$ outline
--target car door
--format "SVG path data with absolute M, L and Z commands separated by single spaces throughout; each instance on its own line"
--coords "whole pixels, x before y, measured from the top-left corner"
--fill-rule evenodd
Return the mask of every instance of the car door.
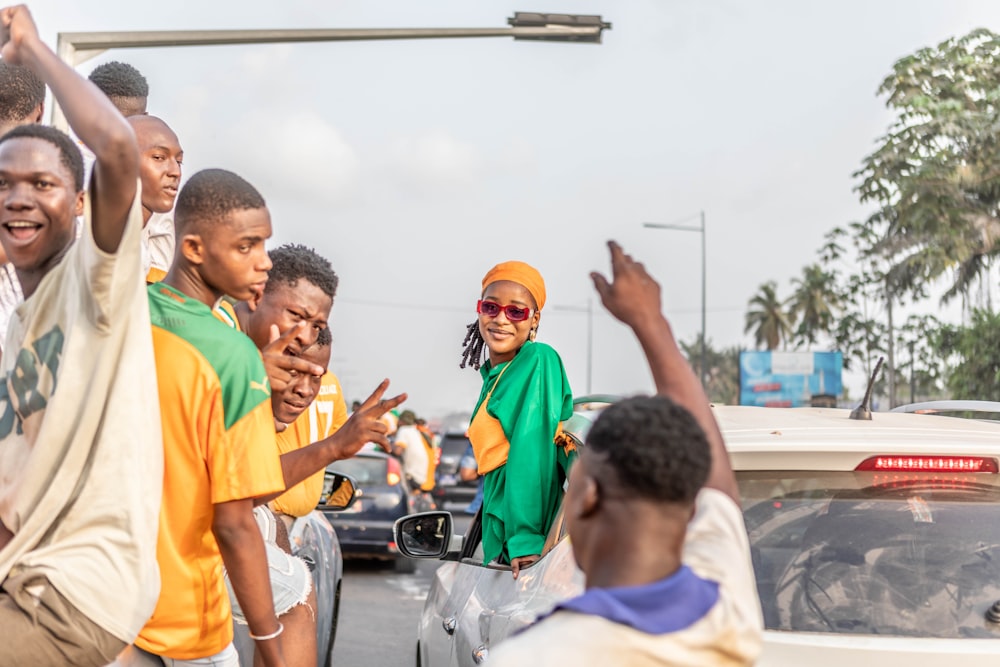
M 452 615 L 442 619 L 455 625 L 451 667 L 475 667 L 486 660 L 491 648 L 549 611 L 559 601 L 580 593 L 583 588 L 583 576 L 575 564 L 560 512 L 551 529 L 544 554 L 537 564 L 523 571 L 515 581 L 509 567 L 482 565 L 482 553 L 478 544 L 467 544 L 463 552 L 464 557 L 457 567 L 461 572 L 461 582 L 457 580 L 446 606 Z M 469 537 L 477 535 L 470 526 Z

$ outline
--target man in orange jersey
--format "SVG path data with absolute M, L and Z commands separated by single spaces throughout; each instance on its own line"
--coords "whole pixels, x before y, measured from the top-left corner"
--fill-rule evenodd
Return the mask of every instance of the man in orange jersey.
M 272 263 L 269 280 L 263 291 L 250 300 L 237 303 L 235 310 L 240 328 L 247 333 L 262 351 L 274 389 L 272 401 L 279 454 L 291 455 L 299 449 L 328 438 L 347 421 L 346 409 L 336 377 L 326 370 L 330 354 L 330 336 L 327 324 L 339 280 L 328 261 L 303 245 L 289 244 L 272 250 L 269 255 Z M 269 553 L 276 612 L 286 628 L 285 651 L 290 657 L 293 650 L 301 659 L 289 659 L 290 664 L 308 664 L 306 656 L 315 656 L 315 596 L 300 589 L 303 574 L 310 575 L 303 562 L 283 556 L 272 549 Z M 307 514 L 316 507 L 321 493 L 325 466 L 331 460 L 308 472 L 306 478 L 272 500 L 269 506 L 281 523 L 265 531 L 290 554 L 287 533 L 294 518 Z M 281 367 L 290 357 L 313 362 L 322 376 Z M 292 597 L 305 604 L 289 606 L 278 590 L 294 591 Z M 308 399 L 302 392 L 311 387 Z
M 221 566 L 224 562 L 265 665 L 285 665 L 277 638 L 282 629 L 273 612 L 264 547 L 253 513 L 253 498 L 285 487 L 274 445 L 269 383 L 259 355 L 250 341 L 215 318 L 211 308 L 225 294 L 247 299 L 266 282 L 270 264 L 264 243 L 271 235 L 270 217 L 263 198 L 249 183 L 230 171 L 206 170 L 194 175 L 179 194 L 176 211 L 177 246 L 173 265 L 164 280 L 148 288 L 163 430 L 165 472 L 158 555 L 163 585 L 156 609 L 135 643 L 141 650 L 179 662 L 211 659 L 222 666 L 239 664 L 232 642 L 231 611 Z
M 264 545 L 253 508 L 261 497 L 275 496 L 302 479 L 294 464 L 286 471 L 277 451 L 268 375 L 253 342 L 216 318 L 212 309 L 224 295 L 247 301 L 262 293 L 271 264 L 263 245 L 271 233 L 270 217 L 263 199 L 251 185 L 230 171 L 207 170 L 194 175 L 182 189 L 176 205 L 177 242 L 173 266 L 162 282 L 148 287 L 153 321 L 165 451 L 164 494 L 158 555 L 164 583 L 157 609 L 135 643 L 142 650 L 172 659 L 174 664 L 210 658 L 223 666 L 237 663 L 232 641 L 231 608 L 219 562 L 221 558 L 261 661 L 266 665 L 286 665 L 281 638 L 283 626 L 275 616 Z M 337 441 L 338 451 L 356 449 L 370 439 L 384 438 L 378 417 L 406 397 L 380 401 L 387 383 L 383 383 Z M 277 341 L 288 346 L 295 329 Z

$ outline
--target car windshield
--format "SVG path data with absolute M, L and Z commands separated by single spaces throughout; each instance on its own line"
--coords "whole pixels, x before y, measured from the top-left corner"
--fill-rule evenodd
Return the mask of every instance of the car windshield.
M 963 474 L 844 472 L 751 472 L 738 473 L 744 514 L 766 627 L 771 630 L 949 638 L 973 637 L 998 638 L 1000 630 L 983 620 L 986 610 L 1000 599 L 1000 526 L 995 508 L 1000 504 L 1000 481 L 992 474 Z
M 328 466 L 328 470 L 348 475 L 354 479 L 358 485 L 385 485 L 387 478 L 387 466 L 386 459 L 380 457 L 359 456 L 352 458 L 338 461 Z

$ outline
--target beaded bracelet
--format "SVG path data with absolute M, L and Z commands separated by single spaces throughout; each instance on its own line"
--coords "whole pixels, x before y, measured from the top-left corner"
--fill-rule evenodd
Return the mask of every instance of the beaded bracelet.
M 251 639 L 257 641 L 264 641 L 274 639 L 281 635 L 284 629 L 283 624 L 279 622 L 277 630 L 272 633 L 265 635 L 257 636 L 252 633 L 248 633 Z

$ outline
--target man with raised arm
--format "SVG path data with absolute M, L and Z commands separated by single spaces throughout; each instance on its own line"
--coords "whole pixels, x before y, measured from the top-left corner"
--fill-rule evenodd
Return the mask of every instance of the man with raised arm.
M 0 10 L 0 59 L 29 69 L 48 85 L 76 135 L 95 151 L 96 162 L 87 194 L 84 190 L 82 157 L 74 142 L 60 131 L 39 125 L 23 125 L 0 137 L 0 240 L 17 273 L 26 301 L 13 313 L 0 362 L 0 623 L 0 665 L 106 665 L 137 634 L 155 605 L 160 583 L 156 563 L 156 529 L 162 477 L 162 446 L 148 308 L 140 273 L 141 209 L 138 186 L 138 152 L 132 130 L 101 92 L 69 68 L 41 41 L 28 9 L 19 5 Z M 82 235 L 74 244 L 76 216 L 84 215 Z
M 653 373 L 657 396 L 628 398 L 605 409 L 594 423 L 571 473 L 564 503 L 566 522 L 575 558 L 586 577 L 586 592 L 559 604 L 553 612 L 498 647 L 490 656 L 490 667 L 533 665 L 629 665 L 633 667 L 682 666 L 686 667 L 752 665 L 760 651 L 762 622 L 736 483 L 719 429 L 699 381 L 676 345 L 669 323 L 661 313 L 659 285 L 629 256 L 611 242 L 613 281 L 595 272 L 592 278 L 606 308 L 635 332 Z

